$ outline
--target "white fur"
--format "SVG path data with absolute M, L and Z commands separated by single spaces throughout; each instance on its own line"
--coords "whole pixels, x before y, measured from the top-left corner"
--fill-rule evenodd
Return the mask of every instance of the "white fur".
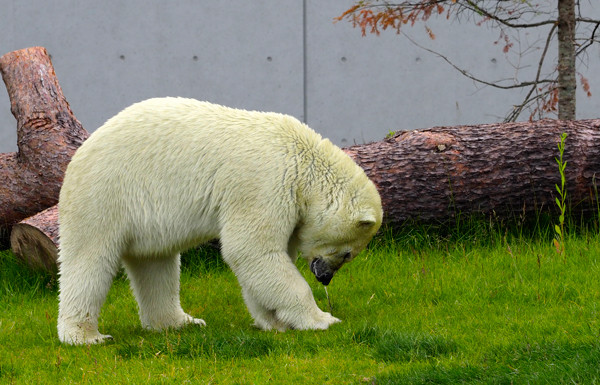
M 97 322 L 101 307 L 117 270 L 124 265 L 139 306 L 139 316 L 144 327 L 154 329 L 177 327 L 187 323 L 205 324 L 182 311 L 179 298 L 179 252 L 211 239 L 220 238 L 223 257 L 238 278 L 246 304 L 258 327 L 265 329 L 323 329 L 340 320 L 317 308 L 309 286 L 294 264 L 299 251 L 309 261 L 318 256 L 336 270 L 365 246 L 380 226 L 382 213 L 379 195 L 360 167 L 338 148 L 292 117 L 280 114 L 242 111 L 184 98 L 158 98 L 134 104 L 106 122 L 79 148 L 68 167 L 60 195 L 60 284 L 58 330 L 60 340 L 67 343 L 98 343 L 109 337 L 98 332 Z

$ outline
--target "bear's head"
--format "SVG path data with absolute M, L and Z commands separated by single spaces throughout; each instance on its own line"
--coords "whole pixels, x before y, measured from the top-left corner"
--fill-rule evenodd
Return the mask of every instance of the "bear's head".
M 328 285 L 336 271 L 343 265 L 351 260 L 364 249 L 381 226 L 383 214 L 380 197 L 374 185 L 360 169 L 360 173 L 335 191 L 322 192 L 318 199 L 312 198 L 307 206 L 302 222 L 297 229 L 295 247 L 308 262 L 311 270 L 319 282 L 324 285 Z

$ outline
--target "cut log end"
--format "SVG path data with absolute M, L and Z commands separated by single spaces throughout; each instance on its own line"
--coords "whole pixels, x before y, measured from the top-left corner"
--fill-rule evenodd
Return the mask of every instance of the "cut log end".
M 58 213 L 57 206 L 53 206 L 13 226 L 10 238 L 11 247 L 14 254 L 32 268 L 44 270 L 57 273 L 58 245 Z
M 55 244 L 42 231 L 31 225 L 21 223 L 13 226 L 12 232 L 10 238 L 12 251 L 15 255 L 33 269 L 53 272 L 57 272 L 57 266 L 58 250 Z

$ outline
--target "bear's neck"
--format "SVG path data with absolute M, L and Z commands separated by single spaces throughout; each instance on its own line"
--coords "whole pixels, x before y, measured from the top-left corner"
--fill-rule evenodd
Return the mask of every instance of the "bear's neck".
M 348 185 L 356 170 L 348 168 L 347 156 L 342 150 L 335 146 L 328 140 L 324 139 L 317 142 L 309 148 L 298 149 L 295 157 L 291 160 L 295 163 L 292 166 L 297 172 L 295 183 L 296 189 L 296 197 L 301 217 L 306 214 L 306 209 L 315 202 L 322 202 L 325 200 L 331 203 L 338 199 Z M 350 164 L 358 168 L 352 161 Z

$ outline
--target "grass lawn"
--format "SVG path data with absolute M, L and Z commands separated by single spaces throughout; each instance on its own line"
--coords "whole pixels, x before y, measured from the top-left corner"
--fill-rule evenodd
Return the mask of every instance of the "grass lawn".
M 185 311 L 208 322 L 205 328 L 193 326 L 159 333 L 141 329 L 135 304 L 125 275 L 117 277 L 101 313 L 99 331 L 113 335 L 114 340 L 104 345 L 76 347 L 61 345 L 56 336 L 57 284 L 51 276 L 30 271 L 18 263 L 9 251 L 0 252 L 0 384 L 130 383 L 135 384 L 183 383 L 220 384 L 427 384 L 488 383 L 600 384 L 600 237 L 597 232 L 583 231 L 566 239 L 566 255 L 557 254 L 548 231 L 531 235 L 515 234 L 484 222 L 443 235 L 433 229 L 407 227 L 394 235 L 384 232 L 365 251 L 337 274 L 328 288 L 335 316 L 344 320 L 325 331 L 262 332 L 254 329 L 235 277 L 213 251 L 198 250 L 185 253 L 182 272 L 182 301 Z M 313 278 L 302 260 L 297 263 L 311 286 L 321 309 L 329 307 L 323 287 Z

